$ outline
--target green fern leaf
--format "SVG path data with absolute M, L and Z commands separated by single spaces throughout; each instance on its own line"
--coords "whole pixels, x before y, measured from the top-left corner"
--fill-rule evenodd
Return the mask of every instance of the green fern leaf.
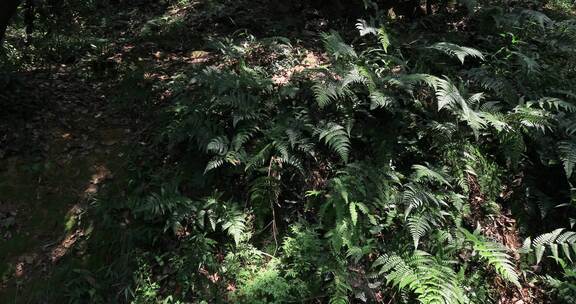
M 559 111 L 572 112 L 576 112 L 576 105 L 573 104 L 565 101 L 561 99 L 552 97 L 545 97 L 540 99 L 534 104 L 538 104 L 541 107 L 545 109 L 548 108 L 553 109 Z M 530 105 L 533 103 L 527 103 Z
M 356 28 L 359 32 L 360 36 L 364 36 L 370 34 L 377 35 L 377 28 L 374 27 L 368 24 L 367 21 L 363 20 L 364 19 L 359 19 L 357 23 L 355 24 Z
M 420 239 L 432 228 L 428 219 L 428 217 L 421 215 L 416 216 L 411 216 L 408 220 L 407 226 L 408 226 L 411 235 L 413 239 L 414 248 L 417 249 L 419 244 Z
M 459 285 L 458 279 L 451 267 L 444 262 L 434 258 L 425 252 L 417 250 L 409 258 L 405 259 L 396 255 L 384 255 L 378 258 L 373 265 L 372 268 L 380 268 L 378 275 L 385 274 L 386 281 L 402 290 L 408 290 L 415 293 L 419 303 L 426 304 L 434 303 L 453 304 L 468 303 L 469 299 L 466 296 L 464 291 Z
M 368 24 L 365 20 L 359 19 L 357 23 L 356 22 L 356 27 L 358 30 L 360 34 L 360 36 L 364 36 L 370 34 L 377 36 L 383 50 L 387 53 L 388 47 L 390 46 L 390 42 L 389 37 L 384 27 L 376 28 Z
M 345 43 L 339 33 L 335 32 L 334 30 L 329 33 L 322 33 L 321 36 L 324 43 L 325 48 L 329 55 L 333 57 L 336 60 L 343 58 L 356 58 L 357 54 L 351 46 Z
M 412 169 L 415 170 L 414 180 L 419 181 L 425 178 L 431 181 L 437 182 L 444 185 L 449 186 L 450 186 L 450 182 L 448 181 L 445 173 L 443 172 L 437 172 L 425 166 L 416 164 L 412 166 Z
M 319 130 L 319 138 L 325 142 L 330 148 L 330 149 L 336 153 L 346 162 L 348 161 L 348 158 L 351 147 L 349 136 L 344 127 L 338 124 L 334 123 L 328 123 L 327 125 Z
M 217 157 L 209 161 L 204 171 L 204 173 L 206 173 L 213 170 L 218 168 L 222 166 L 225 162 L 224 158 L 220 157 Z
M 438 111 L 446 107 L 452 108 L 466 103 L 464 99 L 461 95 L 457 87 L 448 79 L 437 79 L 437 89 L 436 94 L 438 101 Z
M 565 231 L 562 227 L 551 232 L 543 234 L 535 238 L 532 242 L 532 246 L 535 250 L 536 262 L 538 264 L 540 263 L 546 250 L 546 246 L 550 247 L 551 252 L 554 258 L 559 259 L 559 252 L 558 248 L 561 246 L 564 254 L 571 260 L 570 249 L 572 249 L 576 254 L 576 232 L 569 231 Z
M 558 143 L 558 152 L 561 160 L 562 160 L 567 177 L 571 179 L 576 163 L 576 139 L 569 141 L 562 141 Z
M 352 222 L 353 225 L 356 226 L 358 219 L 358 215 L 357 206 L 355 202 L 351 202 L 349 205 L 349 210 Z
M 478 235 L 473 234 L 462 228 L 461 230 L 465 236 L 467 240 L 473 244 L 473 248 L 476 253 L 491 266 L 494 267 L 495 271 L 504 279 L 520 288 L 519 276 L 516 271 L 510 255 L 506 253 L 507 249 L 501 245 L 501 244 L 485 240 Z
M 384 95 L 383 93 L 376 91 L 371 91 L 369 97 L 371 102 L 370 106 L 370 110 L 373 110 L 377 108 L 387 108 L 391 106 L 394 102 L 394 100 L 392 97 Z
M 229 235 L 233 237 L 236 244 L 239 245 L 246 229 L 246 217 L 244 213 L 232 207 L 226 214 L 226 219 L 222 227 L 223 230 L 227 231 Z
M 449 55 L 457 57 L 463 65 L 465 59 L 467 56 L 474 57 L 484 60 L 483 54 L 479 51 L 473 48 L 460 46 L 452 43 L 444 42 L 439 42 L 429 47 L 429 48 L 441 51 Z
M 225 155 L 228 150 L 229 141 L 227 137 L 223 136 L 219 136 L 211 140 L 208 144 L 205 151 L 215 153 L 219 155 Z

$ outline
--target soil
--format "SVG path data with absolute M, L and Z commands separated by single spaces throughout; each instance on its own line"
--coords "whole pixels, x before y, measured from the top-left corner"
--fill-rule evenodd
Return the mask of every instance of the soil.
M 132 139 L 134 127 L 138 122 L 132 119 L 118 115 L 105 92 L 109 91 L 103 83 L 83 80 L 66 67 L 59 66 L 47 71 L 32 71 L 15 75 L 20 83 L 16 101 L 25 105 L 16 107 L 4 107 L 7 111 L 1 113 L 0 134 L 4 134 L 0 147 L 0 249 L 0 303 L 18 303 L 18 299 L 24 296 L 24 287 L 33 281 L 40 283 L 65 256 L 75 254 L 75 245 L 88 234 L 81 224 L 86 207 L 104 184 L 125 170 L 126 158 L 125 148 Z

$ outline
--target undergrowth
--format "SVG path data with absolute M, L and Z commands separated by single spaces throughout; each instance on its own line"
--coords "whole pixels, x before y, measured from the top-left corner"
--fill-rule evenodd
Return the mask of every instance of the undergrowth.
M 320 49 L 308 50 L 286 37 L 259 38 L 243 33 L 211 41 L 211 60 L 181 71 L 170 81 L 170 103 L 158 117 L 149 153 L 136 160 L 128 198 L 101 197 L 95 200 L 91 213 L 101 220 L 94 231 L 87 249 L 102 251 L 113 261 L 104 265 L 98 259 L 63 273 L 68 297 L 74 303 L 136 303 L 304 303 L 496 303 L 522 299 L 527 303 L 572 303 L 576 296 L 576 278 L 573 259 L 576 255 L 575 209 L 576 119 L 576 22 L 567 16 L 551 18 L 541 11 L 518 7 L 510 8 L 489 4 L 473 6 L 464 19 L 466 30 L 404 37 L 405 24 L 379 18 L 357 21 L 356 29 L 319 33 Z M 182 20 L 151 20 L 142 29 L 142 38 L 155 36 L 154 27 L 168 22 L 168 31 L 183 31 Z M 439 22 L 432 16 L 413 26 L 426 26 L 426 22 Z

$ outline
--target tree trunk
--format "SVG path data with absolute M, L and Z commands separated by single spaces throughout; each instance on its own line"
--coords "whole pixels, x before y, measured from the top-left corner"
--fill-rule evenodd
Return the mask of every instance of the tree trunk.
M 25 14 L 24 20 L 25 18 L 26 36 L 26 45 L 30 45 L 32 38 L 32 34 L 34 30 L 34 4 L 33 0 L 26 0 L 25 3 Z
M 0 0 L 0 46 L 1 46 L 5 36 L 6 30 L 10 20 L 16 12 L 18 6 L 21 0 Z

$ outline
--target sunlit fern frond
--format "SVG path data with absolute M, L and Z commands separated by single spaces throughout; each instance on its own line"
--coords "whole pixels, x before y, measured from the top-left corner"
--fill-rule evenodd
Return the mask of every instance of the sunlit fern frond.
M 434 303 L 453 304 L 468 303 L 469 301 L 463 288 L 459 285 L 459 281 L 456 274 L 448 263 L 442 262 L 425 252 L 416 250 L 411 256 L 404 258 L 397 255 L 384 255 L 379 257 L 374 263 L 372 267 L 378 270 L 378 275 L 383 275 L 387 282 L 401 290 L 414 292 L 419 303 L 425 304 Z
M 451 56 L 457 57 L 459 61 L 463 64 L 466 57 L 470 56 L 471 57 L 480 58 L 478 59 L 484 60 L 483 54 L 479 51 L 473 48 L 461 46 L 452 43 L 444 42 L 439 42 L 429 47 L 429 48 L 441 51 Z
M 568 178 L 571 178 L 576 164 L 576 138 L 572 136 L 571 140 L 562 141 L 558 143 L 558 152 Z
M 348 132 L 346 130 L 344 127 L 338 124 L 332 122 L 318 128 L 317 132 L 320 140 L 327 144 L 330 149 L 340 156 L 343 161 L 347 162 L 348 160 L 349 153 L 351 149 L 351 144 Z
M 508 249 L 498 243 L 486 240 L 478 234 L 468 232 L 467 230 L 461 229 L 468 241 L 472 243 L 473 249 L 478 255 L 483 260 L 490 266 L 505 280 L 519 287 L 520 287 L 519 276 L 515 268 L 515 266 L 511 256 L 507 253 Z
M 357 54 L 351 46 L 345 43 L 339 33 L 335 32 L 334 30 L 329 33 L 322 33 L 321 35 L 322 41 L 323 39 L 324 46 L 329 55 L 335 59 L 335 60 L 356 58 Z
M 450 182 L 447 180 L 450 178 L 446 173 L 441 170 L 434 170 L 427 166 L 417 164 L 412 166 L 412 169 L 415 170 L 414 175 L 412 179 L 415 181 L 419 182 L 423 180 L 427 180 L 438 183 L 443 185 L 450 186 Z
M 531 242 L 531 246 L 534 250 L 537 265 L 540 263 L 547 249 L 550 249 L 552 256 L 556 259 L 560 259 L 559 249 L 561 248 L 565 257 L 572 261 L 571 251 L 576 255 L 576 232 L 568 231 L 563 228 L 559 228 L 551 232 L 543 234 L 538 236 Z M 530 238 L 525 242 L 530 243 Z

